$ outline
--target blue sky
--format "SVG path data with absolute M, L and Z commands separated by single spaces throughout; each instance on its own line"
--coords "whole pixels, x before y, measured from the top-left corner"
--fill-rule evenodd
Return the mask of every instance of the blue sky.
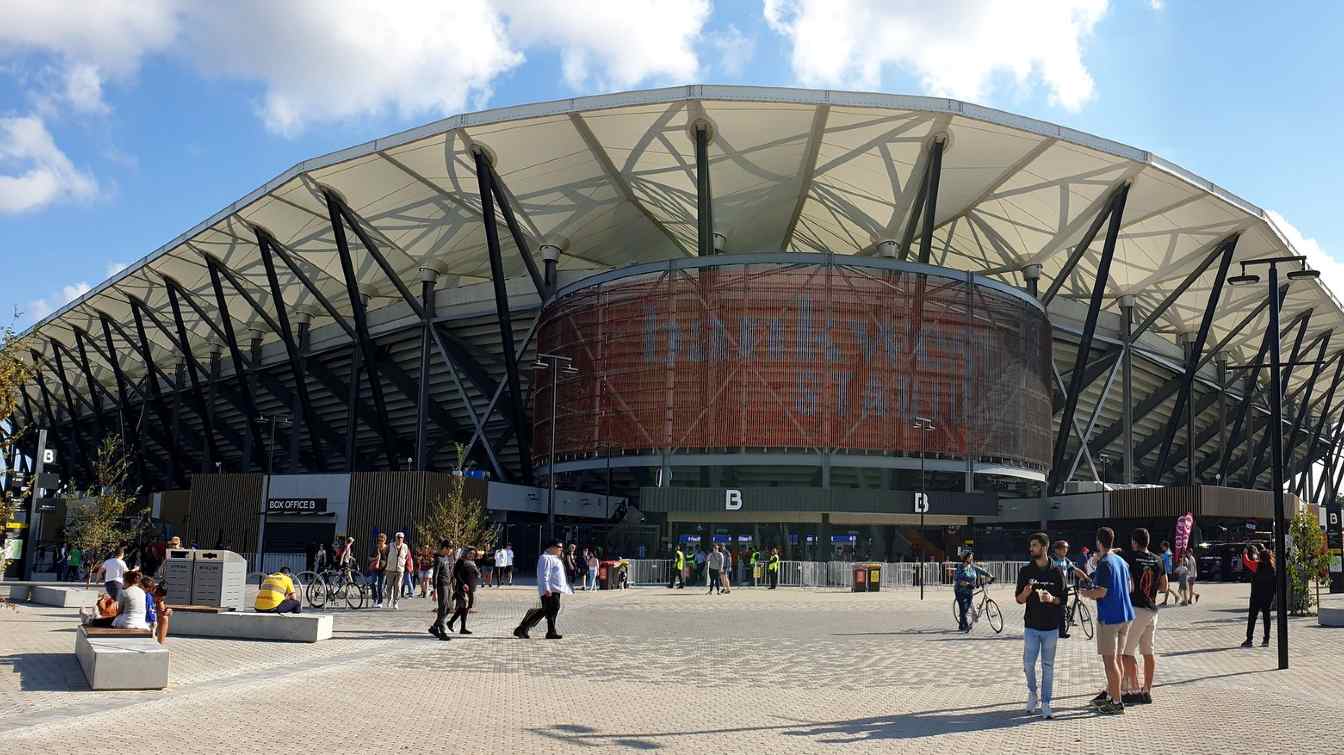
M 1336 207 L 1344 158 L 1335 135 L 1344 108 L 1336 50 L 1344 4 L 1282 2 L 1270 13 L 1252 4 L 1138 0 L 951 0 L 941 3 L 868 0 L 644 1 L 457 0 L 452 3 L 387 3 L 371 8 L 345 2 L 247 0 L 214 8 L 175 0 L 111 0 L 94 4 L 0 1 L 0 227 L 6 273 L 0 277 L 0 322 L 17 309 L 23 328 L 122 265 L 137 259 L 302 159 L 461 111 L 632 88 L 699 82 L 829 87 L 952 96 L 1064 124 L 1155 152 L 1286 218 L 1284 232 L 1324 269 L 1333 289 L 1344 296 L 1344 278 L 1322 254 L 1344 254 L 1344 224 Z

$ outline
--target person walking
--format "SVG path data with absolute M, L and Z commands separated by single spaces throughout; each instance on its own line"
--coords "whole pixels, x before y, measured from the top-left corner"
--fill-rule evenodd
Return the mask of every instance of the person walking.
M 1080 590 L 1082 595 L 1097 602 L 1097 621 L 1096 638 L 1098 653 L 1102 658 L 1107 683 L 1107 687 L 1090 702 L 1100 713 L 1108 715 L 1124 713 L 1121 691 L 1122 672 L 1119 659 L 1125 646 L 1126 636 L 1134 615 L 1128 587 L 1130 576 L 1129 569 L 1124 560 L 1112 552 L 1115 535 L 1111 527 L 1101 527 L 1096 532 L 1097 565 L 1091 576 L 1093 587 Z
M 707 555 L 703 547 L 698 544 L 693 555 L 694 570 L 692 576 L 692 580 L 699 584 L 700 583 L 708 584 L 708 577 L 706 569 Z
M 753 546 L 750 551 L 748 558 L 749 579 L 753 587 L 759 587 L 759 582 L 758 575 L 759 553 L 758 549 Z
M 474 602 L 474 596 L 479 582 L 480 574 L 475 562 L 479 552 L 474 548 L 467 548 L 462 557 L 458 559 L 453 568 L 452 579 L 453 598 L 457 609 L 447 623 L 447 629 L 450 633 L 454 628 L 454 624 L 459 622 L 459 633 L 465 635 L 473 634 L 467 628 L 467 616 Z
M 493 586 L 494 575 L 496 570 L 496 565 L 494 552 L 487 548 L 477 550 L 476 564 L 479 570 L 481 579 L 481 584 L 485 587 L 489 587 Z
M 495 552 L 495 564 L 497 572 L 497 584 L 501 586 L 506 585 L 512 585 L 513 565 L 512 558 L 513 554 L 511 545 L 507 543 Z
M 1264 629 L 1262 646 L 1268 646 L 1270 637 L 1270 610 L 1275 601 L 1277 589 L 1277 570 L 1273 551 L 1267 548 L 1258 550 L 1257 565 L 1253 577 L 1247 624 L 1246 638 L 1241 647 L 1252 647 L 1257 614 L 1262 616 Z
M 403 532 L 395 532 L 393 543 L 388 547 L 386 562 L 386 597 L 389 607 L 393 610 L 399 610 L 399 599 L 401 595 L 403 577 L 406 570 L 406 564 L 410 557 L 410 550 L 405 541 L 405 536 Z
M 575 543 L 570 543 L 565 551 L 563 555 L 563 563 L 568 583 L 573 585 L 582 581 L 579 575 L 579 557 L 577 553 L 577 547 Z
M 731 592 L 731 574 L 737 559 L 730 546 L 724 548 L 723 552 L 724 556 L 724 567 L 721 573 L 722 594 L 726 594 Z
M 724 566 L 724 556 L 721 545 L 716 543 L 706 557 L 705 563 L 708 570 L 708 590 L 706 594 L 723 593 L 722 580 L 722 574 Z
M 372 596 L 374 603 L 373 607 L 380 610 L 383 606 L 384 592 L 384 581 L 389 548 L 386 533 L 379 533 L 368 562 L 367 576 L 372 592 Z
M 432 560 L 431 575 L 432 594 L 436 601 L 436 611 L 435 620 L 427 632 L 444 642 L 450 639 L 447 633 L 447 619 L 452 610 L 453 570 L 454 566 L 453 547 L 449 540 L 444 539 L 439 541 L 438 555 Z
M 600 560 L 593 549 L 588 549 L 585 556 L 587 577 L 585 583 L 585 590 L 596 591 L 598 588 L 598 577 L 600 566 Z
M 1052 719 L 1053 681 L 1055 655 L 1063 621 L 1063 606 L 1066 596 L 1065 573 L 1049 558 L 1049 541 L 1046 533 L 1038 532 L 1029 537 L 1029 562 L 1018 570 L 1015 599 L 1018 604 L 1025 606 L 1024 625 L 1024 668 L 1028 689 L 1027 713 L 1039 712 L 1044 719 Z M 1036 672 L 1038 660 L 1040 667 L 1040 682 L 1038 687 Z
M 431 579 L 434 562 L 434 553 L 428 544 L 422 544 L 416 554 L 417 577 L 420 589 L 420 598 L 428 597 L 433 588 Z
M 685 587 L 684 571 L 686 564 L 686 556 L 680 545 L 675 548 L 673 568 L 673 573 L 668 585 L 668 589 L 672 589 L 675 587 L 681 589 Z
M 95 576 L 104 582 L 106 591 L 114 600 L 118 600 L 124 581 L 124 575 L 130 570 L 124 560 L 125 546 L 117 546 L 113 556 L 102 562 L 95 571 Z
M 1165 594 L 1168 584 L 1161 558 L 1149 551 L 1150 535 L 1148 530 L 1141 527 L 1133 531 L 1131 538 L 1131 550 L 1125 552 L 1123 557 L 1130 571 L 1132 587 L 1130 598 L 1134 613 L 1134 619 L 1128 631 L 1122 657 L 1123 669 L 1122 704 L 1150 704 L 1156 665 L 1154 645 L 1158 619 L 1157 594 Z M 1138 681 L 1136 649 L 1144 657 L 1144 678 L 1141 687 Z
M 777 588 L 779 579 L 779 573 L 781 565 L 781 561 L 777 547 L 772 547 L 770 553 L 767 563 L 767 567 L 769 585 L 768 589 L 773 590 Z
M 560 595 L 566 593 L 572 594 L 572 590 L 565 577 L 565 565 L 561 558 L 562 544 L 558 541 L 551 541 L 537 562 L 537 588 L 542 606 L 528 610 L 512 635 L 521 639 L 528 639 L 530 630 L 544 617 L 547 622 L 547 630 L 546 639 L 563 639 L 556 629 L 556 621 L 560 607 Z
M 975 565 L 973 552 L 967 551 L 962 555 L 962 564 L 956 571 L 954 577 L 954 596 L 957 602 L 959 626 L 959 632 L 970 632 L 971 624 L 968 618 L 976 589 L 979 585 L 981 579 L 991 579 L 992 575 L 984 569 Z
M 1187 575 L 1186 579 L 1187 585 L 1186 605 L 1197 604 L 1200 596 L 1196 589 L 1198 570 L 1197 560 L 1192 549 L 1187 548 L 1183 559 L 1183 563 L 1187 571 Z
M 66 581 L 79 581 L 83 570 L 83 551 L 78 545 L 72 546 L 67 557 L 67 572 L 65 576 Z
M 1175 566 L 1171 547 L 1169 541 L 1163 541 L 1160 545 L 1160 557 L 1162 561 L 1164 573 L 1167 579 L 1167 583 L 1162 595 L 1162 601 L 1161 606 L 1168 606 L 1169 598 L 1174 595 L 1179 605 L 1181 597 L 1179 593 L 1172 590 L 1171 579 L 1175 574 L 1174 570 Z

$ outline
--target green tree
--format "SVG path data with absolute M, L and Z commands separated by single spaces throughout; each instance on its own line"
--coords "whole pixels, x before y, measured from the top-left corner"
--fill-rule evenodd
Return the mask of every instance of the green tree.
M 415 525 L 416 542 L 436 548 L 439 541 L 447 540 L 459 547 L 468 546 L 488 550 L 493 546 L 497 537 L 496 528 L 490 522 L 484 505 L 477 498 L 466 496 L 466 479 L 460 472 L 453 475 L 447 494 L 434 501 L 426 517 Z M 457 468 L 461 469 L 465 460 L 465 450 L 459 443 L 456 448 Z
M 1324 533 L 1316 517 L 1305 511 L 1295 515 L 1289 525 L 1289 535 L 1292 546 L 1288 559 L 1288 572 L 1290 591 L 1288 598 L 1288 609 L 1294 615 L 1303 615 L 1310 612 L 1316 601 L 1312 583 L 1326 577 L 1328 564 Z
M 0 455 L 8 464 L 13 449 L 25 432 L 17 426 L 16 417 L 21 387 L 30 375 L 30 369 L 23 357 L 25 343 L 16 335 L 12 326 L 0 327 L 0 427 L 4 432 L 0 434 Z M 13 516 L 22 504 L 23 496 L 11 476 L 12 470 L 6 468 L 6 484 L 0 496 L 0 527 L 13 520 Z M 6 553 L 0 552 L 0 574 L 7 568 Z
M 66 540 L 89 555 L 106 553 L 125 540 L 128 534 L 123 525 L 124 517 L 136 499 L 125 491 L 130 462 L 120 436 L 113 434 L 104 438 L 99 447 L 96 466 L 97 488 L 83 501 L 69 507 L 66 529 Z

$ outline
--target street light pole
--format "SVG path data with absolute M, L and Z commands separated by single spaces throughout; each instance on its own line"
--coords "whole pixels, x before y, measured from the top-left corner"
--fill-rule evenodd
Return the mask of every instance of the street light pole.
M 278 422 L 289 423 L 288 417 L 277 417 L 273 415 L 269 417 L 264 416 L 258 417 L 257 421 L 269 423 L 269 442 L 266 474 L 261 513 L 261 520 L 258 537 L 256 560 L 256 571 L 263 572 L 264 562 L 266 526 L 269 515 L 269 496 L 273 471 L 273 465 L 275 442 L 275 429 Z
M 1242 274 L 1228 278 L 1228 283 L 1236 286 L 1259 283 L 1259 276 L 1245 272 L 1247 266 L 1268 265 L 1269 300 L 1268 305 L 1268 338 L 1270 342 L 1270 392 L 1272 440 L 1271 449 L 1271 473 L 1274 508 L 1274 538 L 1276 562 L 1278 566 L 1276 600 L 1278 640 L 1278 668 L 1283 671 L 1289 668 L 1288 643 L 1287 590 L 1288 592 L 1286 541 L 1287 527 L 1284 496 L 1282 432 L 1282 390 L 1280 370 L 1278 263 L 1302 264 L 1303 269 L 1289 272 L 1286 276 L 1291 280 L 1318 278 L 1320 272 L 1307 269 L 1305 256 L 1283 256 L 1250 260 L 1242 263 Z
M 928 542 L 925 530 L 925 510 L 927 506 L 927 492 L 925 476 L 925 464 L 926 448 L 925 441 L 926 433 L 933 430 L 934 426 L 931 418 L 917 416 L 913 427 L 919 431 L 920 443 L 920 492 L 923 497 L 923 504 L 920 508 L 920 536 L 926 543 Z M 927 560 L 927 554 L 924 554 L 920 561 L 920 600 L 924 600 L 924 594 L 926 578 L 925 567 Z
M 539 353 L 534 364 L 535 369 L 550 369 L 552 379 L 549 452 L 546 538 L 549 542 L 555 538 L 555 514 L 554 509 L 556 445 L 557 433 L 558 389 L 559 375 L 562 370 L 568 375 L 578 375 L 578 370 L 574 367 L 572 358 L 555 354 Z

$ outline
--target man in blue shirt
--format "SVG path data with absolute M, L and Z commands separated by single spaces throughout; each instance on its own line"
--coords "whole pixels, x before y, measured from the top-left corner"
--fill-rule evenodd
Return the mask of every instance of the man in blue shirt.
M 1122 672 L 1119 660 L 1126 640 L 1129 626 L 1135 616 L 1129 592 L 1130 575 L 1128 566 L 1120 556 L 1112 552 L 1116 533 L 1109 527 L 1101 527 L 1096 534 L 1099 559 L 1097 567 L 1092 576 L 1092 588 L 1080 590 L 1083 596 L 1097 601 L 1097 629 L 1096 636 L 1098 652 L 1102 657 L 1108 688 L 1091 701 L 1102 714 L 1116 714 L 1125 712 L 1120 691 Z

